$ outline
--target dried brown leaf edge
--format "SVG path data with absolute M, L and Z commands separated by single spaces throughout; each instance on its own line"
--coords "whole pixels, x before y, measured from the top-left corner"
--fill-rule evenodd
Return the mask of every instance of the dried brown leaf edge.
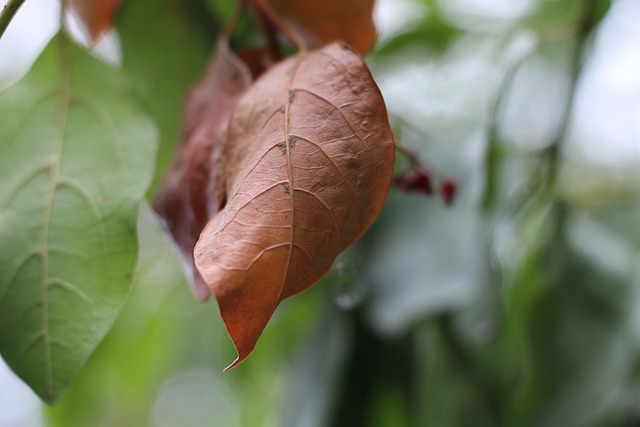
M 173 162 L 154 200 L 154 209 L 164 220 L 182 254 L 194 293 L 201 300 L 207 300 L 211 293 L 209 288 L 195 268 L 193 261 L 193 249 L 203 229 L 209 220 L 224 204 L 224 148 L 227 125 L 234 108 L 240 97 L 251 85 L 253 79 L 247 64 L 232 52 L 228 45 L 228 38 L 226 33 L 219 38 L 215 53 L 204 75 L 198 83 L 190 92 L 184 107 L 181 140 Z

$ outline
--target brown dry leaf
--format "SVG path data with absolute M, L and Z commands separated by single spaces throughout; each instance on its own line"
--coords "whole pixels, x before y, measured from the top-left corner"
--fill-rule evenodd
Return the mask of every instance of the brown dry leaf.
M 229 49 L 227 37 L 221 36 L 218 42 L 216 52 L 204 76 L 190 93 L 185 104 L 183 115 L 183 127 L 180 144 L 174 160 L 154 201 L 154 209 L 162 216 L 180 249 L 190 275 L 194 292 L 199 299 L 204 300 L 208 299 L 211 292 L 200 276 L 193 263 L 193 250 L 200 233 L 210 218 L 221 208 L 225 201 L 224 184 L 224 151 L 225 133 L 229 118 L 240 96 L 250 85 L 253 79 L 249 67 Z
M 337 255 L 361 236 L 378 215 L 390 186 L 395 148 L 382 96 L 361 57 L 343 44 L 334 43 L 316 51 L 286 60 L 272 67 L 242 96 L 229 123 L 226 158 L 226 182 L 227 204 L 206 226 L 194 250 L 195 264 L 217 299 L 228 331 L 238 351 L 238 358 L 229 368 L 235 366 L 248 356 L 279 302 L 308 288 L 315 283 L 329 270 Z
M 361 53 L 367 53 L 373 46 L 376 39 L 376 31 L 372 16 L 375 0 L 268 0 L 276 11 L 293 25 L 297 33 L 302 34 L 313 47 L 321 44 L 338 40 L 342 40 Z
M 120 2 L 120 0 L 68 0 L 67 6 L 71 8 L 77 15 L 85 27 L 88 35 L 93 43 L 97 42 L 103 34 L 111 28 L 114 16 Z

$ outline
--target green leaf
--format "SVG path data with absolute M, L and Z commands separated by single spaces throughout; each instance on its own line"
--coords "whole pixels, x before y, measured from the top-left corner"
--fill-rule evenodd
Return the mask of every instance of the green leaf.
M 195 362 L 185 358 L 193 342 L 217 349 L 219 344 L 228 340 L 223 323 L 219 319 L 218 340 L 210 334 L 210 328 L 205 332 L 198 326 L 204 324 L 210 325 L 214 315 L 210 307 L 196 303 L 185 281 L 183 269 L 170 236 L 162 228 L 150 207 L 142 203 L 138 219 L 139 256 L 134 279 L 134 288 L 120 315 L 112 328 L 96 349 L 67 392 L 50 408 L 45 413 L 48 427 L 97 426 L 108 420 L 109 426 L 142 426 L 153 425 L 151 418 L 155 399 L 159 397 L 162 384 L 182 369 L 192 367 Z M 209 357 L 212 352 L 205 352 L 198 348 L 198 355 L 205 353 L 204 358 Z
M 425 19 L 420 21 L 418 25 L 399 34 L 377 47 L 373 54 L 374 58 L 387 58 L 399 54 L 405 54 L 410 49 L 414 49 L 424 51 L 428 53 L 439 54 L 444 53 L 450 46 L 463 32 L 459 29 L 445 21 L 439 13 L 432 13 Z
M 160 146 L 156 171 L 149 194 L 153 194 L 154 190 L 160 182 L 172 159 L 174 148 L 179 138 L 183 103 L 188 90 L 196 81 L 205 68 L 207 59 L 215 43 L 216 33 L 219 26 L 211 17 L 205 5 L 200 2 L 177 0 L 138 0 L 125 2 L 117 18 L 116 26 L 122 40 L 123 50 L 123 70 L 134 83 L 136 91 L 149 110 L 158 126 L 160 134 Z
M 0 170 L 3 176 L 0 191 L 0 352 L 10 367 L 46 402 L 51 403 L 65 390 L 114 322 L 128 296 L 137 255 L 136 220 L 139 203 L 149 183 L 153 168 L 157 138 L 154 125 L 132 99 L 118 72 L 101 63 L 60 35 L 53 39 L 26 77 L 0 95 Z

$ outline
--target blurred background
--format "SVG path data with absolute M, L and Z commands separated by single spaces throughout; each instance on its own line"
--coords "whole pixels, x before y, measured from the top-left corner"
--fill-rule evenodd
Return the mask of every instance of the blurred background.
M 0 367 L 0 427 L 152 427 L 493 426 L 640 426 L 640 5 L 637 0 L 378 0 L 375 12 L 380 41 L 367 60 L 384 96 L 397 140 L 417 153 L 436 181 L 451 177 L 459 188 L 454 203 L 447 207 L 440 198 L 391 190 L 382 214 L 364 238 L 340 256 L 331 273 L 312 289 L 281 305 L 261 338 L 253 355 L 236 370 L 221 372 L 236 356 L 213 301 L 200 305 L 191 294 L 175 250 L 146 206 L 138 219 L 141 252 L 134 290 L 119 320 L 57 405 L 48 408 L 2 363 Z M 97 48 L 97 55 L 125 70 L 158 122 L 162 135 L 159 176 L 168 163 L 178 132 L 182 98 L 204 67 L 218 27 L 234 10 L 234 1 L 135 0 L 123 2 L 114 30 Z M 56 0 L 27 0 L 0 43 L 0 90 L 20 77 L 56 30 Z M 243 44 L 255 37 L 250 28 L 240 27 L 233 43 Z M 408 160 L 398 154 L 397 173 L 408 170 Z M 149 24 L 144 31 L 134 25 L 142 14 Z

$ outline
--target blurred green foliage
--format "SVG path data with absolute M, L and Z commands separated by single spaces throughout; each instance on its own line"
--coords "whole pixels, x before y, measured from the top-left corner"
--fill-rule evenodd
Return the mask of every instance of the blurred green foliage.
M 391 191 L 382 215 L 364 238 L 340 257 L 331 273 L 311 290 L 280 306 L 250 359 L 229 373 L 220 372 L 236 356 L 213 302 L 198 304 L 188 291 L 175 250 L 148 210 L 141 212 L 139 231 L 141 250 L 135 289 L 121 317 L 58 405 L 44 410 L 49 427 L 115 426 L 222 427 L 459 426 L 633 426 L 640 422 L 640 269 L 640 198 L 637 156 L 614 166 L 586 159 L 580 153 L 589 141 L 569 141 L 579 94 L 604 23 L 624 3 L 601 0 L 532 0 L 510 15 L 465 7 L 462 1 L 416 0 L 387 4 L 388 8 L 410 5 L 409 19 L 401 28 L 385 34 L 368 60 L 385 96 L 397 139 L 420 155 L 437 179 L 452 177 L 460 188 L 452 208 L 437 198 Z M 157 118 L 163 138 L 160 171 L 166 166 L 179 132 L 181 98 L 203 68 L 221 22 L 234 11 L 227 1 L 209 0 L 205 13 L 192 2 L 127 1 L 117 24 L 123 41 L 124 68 Z M 255 37 L 251 30 L 242 31 L 233 40 Z M 406 168 L 406 161 L 399 155 L 397 171 Z

